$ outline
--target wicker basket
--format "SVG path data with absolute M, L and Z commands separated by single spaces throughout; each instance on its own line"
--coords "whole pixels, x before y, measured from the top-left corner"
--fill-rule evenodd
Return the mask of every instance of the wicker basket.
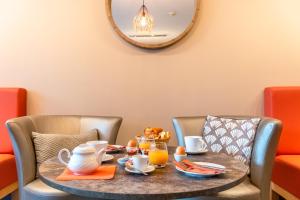
M 165 142 L 167 145 L 170 139 L 170 136 L 169 138 L 163 139 L 155 139 L 156 144 L 157 143 L 160 142 Z
M 168 138 L 162 139 L 154 139 L 155 143 L 161 142 L 165 142 L 167 145 L 171 137 Z M 140 137 L 140 136 L 137 136 L 135 137 L 138 142 Z

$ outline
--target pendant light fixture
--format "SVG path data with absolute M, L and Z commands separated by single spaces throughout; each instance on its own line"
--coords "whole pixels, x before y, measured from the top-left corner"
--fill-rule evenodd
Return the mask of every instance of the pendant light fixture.
M 152 16 L 150 14 L 145 4 L 144 0 L 143 0 L 143 4 L 138 13 L 134 18 L 133 21 L 133 25 L 136 32 L 141 33 L 151 33 L 154 25 L 154 20 Z

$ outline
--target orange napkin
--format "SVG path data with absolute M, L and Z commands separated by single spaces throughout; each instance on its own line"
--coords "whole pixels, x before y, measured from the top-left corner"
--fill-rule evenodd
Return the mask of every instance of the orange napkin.
M 87 175 L 74 175 L 67 167 L 62 173 L 62 174 L 57 177 L 56 180 L 61 181 L 81 180 L 106 180 L 111 179 L 114 177 L 116 169 L 116 166 L 114 165 L 107 165 L 105 166 L 100 166 L 96 171 L 91 174 Z

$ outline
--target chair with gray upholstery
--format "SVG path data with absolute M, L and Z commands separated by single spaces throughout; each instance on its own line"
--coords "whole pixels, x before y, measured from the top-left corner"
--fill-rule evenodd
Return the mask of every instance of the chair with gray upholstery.
M 76 134 L 85 133 L 96 128 L 100 136 L 101 140 L 106 140 L 111 144 L 115 143 L 122 120 L 120 117 L 104 117 L 82 116 L 52 116 L 43 115 L 39 116 L 28 116 L 7 120 L 6 125 L 9 130 L 13 145 L 17 166 L 19 190 L 19 200 L 77 200 L 90 199 L 69 194 L 46 185 L 40 179 L 36 178 L 37 169 L 35 152 L 32 137 L 32 132 L 47 133 Z
M 228 190 L 209 196 L 193 198 L 199 200 L 223 200 L 227 199 L 246 200 L 270 200 L 270 187 L 272 170 L 274 158 L 275 158 L 276 150 L 281 131 L 281 122 L 277 120 L 270 118 L 262 118 L 258 126 L 256 136 L 255 136 L 250 165 L 250 174 L 246 181 Z M 184 135 L 202 135 L 202 132 L 204 125 L 206 117 L 177 117 L 173 119 L 173 123 L 176 133 L 179 145 L 183 146 L 185 145 L 184 140 Z M 236 117 L 228 116 L 231 118 L 238 119 L 242 119 L 249 118 L 251 117 Z

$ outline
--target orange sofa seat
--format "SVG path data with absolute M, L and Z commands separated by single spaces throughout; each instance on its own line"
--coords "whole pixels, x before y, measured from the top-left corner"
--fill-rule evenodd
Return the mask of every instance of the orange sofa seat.
M 270 87 L 265 89 L 264 96 L 264 107 L 266 116 L 276 118 L 282 121 L 283 127 L 277 151 L 277 156 L 274 163 L 272 178 L 272 182 L 279 186 L 285 190 L 289 193 L 299 198 L 300 198 L 300 87 Z
M 17 181 L 17 172 L 16 168 L 15 159 L 14 155 L 8 154 L 0 154 L 0 189 L 12 184 Z
M 13 150 L 11 141 L 9 135 L 8 131 L 6 128 L 5 123 L 8 119 L 26 115 L 26 99 L 27 93 L 25 89 L 19 88 L 0 88 L 0 192 L 1 196 L 7 195 L 7 187 L 16 182 L 17 182 L 17 172 L 16 168 L 15 157 L 13 154 Z
M 272 181 L 286 190 L 290 193 L 299 198 L 300 198 L 300 155 L 281 155 L 276 157 L 274 166 L 273 171 Z

